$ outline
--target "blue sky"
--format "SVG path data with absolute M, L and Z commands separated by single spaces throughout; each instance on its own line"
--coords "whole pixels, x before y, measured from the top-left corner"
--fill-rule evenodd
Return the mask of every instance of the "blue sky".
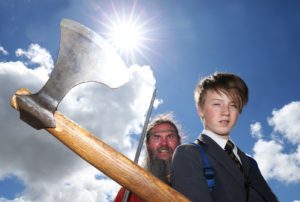
M 120 89 L 117 99 L 123 98 L 122 102 L 116 102 L 123 110 L 101 106 L 113 102 L 94 92 L 98 91 L 109 94 L 106 89 L 92 85 L 76 89 L 60 106 L 61 110 L 96 134 L 123 153 L 132 157 L 137 144 L 137 136 L 140 132 L 152 85 L 156 85 L 158 106 L 153 110 L 153 115 L 171 110 L 183 127 L 189 141 L 193 141 L 203 129 L 195 109 L 193 98 L 193 90 L 199 79 L 216 71 L 224 71 L 237 74 L 245 80 L 250 90 L 250 100 L 232 133 L 232 137 L 242 150 L 257 159 L 263 174 L 280 200 L 284 202 L 293 202 L 300 201 L 299 191 L 300 187 L 300 95 L 298 91 L 300 87 L 299 77 L 300 69 L 300 2 L 295 0 L 251 1 L 242 0 L 180 1 L 173 0 L 133 1 L 78 1 L 2 0 L 0 4 L 0 115 L 1 119 L 0 168 L 0 201 L 59 201 L 78 200 L 82 197 L 91 201 L 111 201 L 119 185 L 104 177 L 96 177 L 99 173 L 54 140 L 46 133 L 32 129 L 20 121 L 16 112 L 9 107 L 9 98 L 19 87 L 26 87 L 33 91 L 41 88 L 54 64 L 59 50 L 60 30 L 59 24 L 63 17 L 78 21 L 106 38 L 110 30 L 106 27 L 118 17 L 129 16 L 131 12 L 144 26 L 146 40 L 133 59 L 121 55 L 132 73 L 134 81 Z M 117 136 L 106 136 L 102 133 L 113 133 Z M 130 108 L 136 104 L 141 107 L 135 110 Z M 106 119 L 99 115 L 107 114 Z M 90 103 L 90 108 L 85 105 Z

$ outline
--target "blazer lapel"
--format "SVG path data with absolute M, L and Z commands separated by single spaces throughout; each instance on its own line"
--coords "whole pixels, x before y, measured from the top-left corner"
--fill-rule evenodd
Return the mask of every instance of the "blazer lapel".
M 240 158 L 242 163 L 245 176 L 248 176 L 249 171 L 250 167 L 250 164 L 249 159 L 245 153 L 243 152 L 238 148 L 238 154 Z
M 207 152 L 211 157 L 215 159 L 215 161 L 219 164 L 242 186 L 244 186 L 245 180 L 244 175 L 235 164 L 232 160 L 218 144 L 209 137 L 205 135 L 201 135 L 199 139 L 202 142 L 206 145 Z

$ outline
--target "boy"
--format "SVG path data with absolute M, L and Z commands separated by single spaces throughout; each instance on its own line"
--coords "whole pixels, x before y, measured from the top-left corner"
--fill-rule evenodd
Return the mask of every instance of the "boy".
M 260 202 L 265 201 L 269 202 L 278 201 L 261 174 L 256 162 L 253 158 L 249 157 L 236 146 L 230 137 L 230 131 L 234 126 L 243 108 L 246 104 L 248 100 L 248 88 L 244 81 L 239 77 L 235 75 L 226 73 L 217 73 L 207 77 L 199 82 L 194 92 L 196 105 L 198 113 L 203 123 L 204 129 L 201 134 L 195 142 L 197 144 L 187 144 L 179 146 L 175 151 L 172 162 L 171 171 L 171 185 L 177 190 L 185 195 L 193 202 L 242 202 L 246 201 L 253 202 Z M 213 170 L 215 183 L 211 190 L 209 189 L 206 177 L 203 170 L 203 156 L 201 156 L 199 147 L 202 147 L 210 165 Z

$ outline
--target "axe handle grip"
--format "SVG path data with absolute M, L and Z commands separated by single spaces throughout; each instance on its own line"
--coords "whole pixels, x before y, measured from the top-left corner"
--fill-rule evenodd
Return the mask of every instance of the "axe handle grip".
M 186 202 L 190 201 L 186 197 L 158 179 L 110 146 L 106 144 L 90 132 L 76 124 L 76 123 L 69 119 L 59 112 L 57 110 L 54 115 L 56 123 L 56 128 L 46 128 L 46 130 L 77 154 L 92 165 L 118 183 L 127 189 L 133 192 L 145 201 L 158 202 L 162 201 L 177 202 L 181 201 Z M 16 96 L 14 95 L 11 100 L 11 106 L 17 110 L 19 106 L 16 101 Z M 16 92 L 16 95 L 27 94 L 31 94 L 29 90 L 25 89 L 21 89 Z

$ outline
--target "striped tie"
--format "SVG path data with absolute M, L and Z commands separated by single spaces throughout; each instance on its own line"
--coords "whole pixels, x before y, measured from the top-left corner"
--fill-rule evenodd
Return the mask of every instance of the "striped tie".
M 225 151 L 235 163 L 239 168 L 242 172 L 243 170 L 242 166 L 240 162 L 233 152 L 234 144 L 229 140 L 228 140 L 225 146 Z

